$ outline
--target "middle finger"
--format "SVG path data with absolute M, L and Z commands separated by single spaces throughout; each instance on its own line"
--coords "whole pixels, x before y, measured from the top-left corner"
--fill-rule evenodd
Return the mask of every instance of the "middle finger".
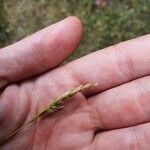
M 112 129 L 125 127 L 142 123 L 150 121 L 150 76 L 148 76 L 133 81 L 125 84 L 106 91 L 99 94 L 95 96 L 89 98 L 88 101 L 90 109 L 90 112 L 92 115 L 93 120 L 94 124 L 97 128 L 104 129 Z

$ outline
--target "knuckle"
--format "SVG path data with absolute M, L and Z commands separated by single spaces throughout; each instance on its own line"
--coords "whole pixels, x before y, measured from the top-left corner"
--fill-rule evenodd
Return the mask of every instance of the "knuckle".
M 126 77 L 131 80 L 132 79 L 136 76 L 135 70 L 134 67 L 134 62 L 133 60 L 126 50 L 124 50 L 128 47 L 126 47 L 121 43 L 119 44 L 117 44 L 113 46 L 114 52 L 115 50 L 116 60 L 116 64 L 122 76 L 126 78 Z
M 141 147 L 139 136 L 139 129 L 136 127 L 131 127 L 130 133 L 131 131 L 131 137 L 130 150 L 142 150 Z

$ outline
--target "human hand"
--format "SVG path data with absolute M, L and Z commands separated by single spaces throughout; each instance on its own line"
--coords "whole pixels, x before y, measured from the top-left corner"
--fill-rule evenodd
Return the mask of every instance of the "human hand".
M 27 150 L 33 149 L 45 150 L 49 149 L 54 150 L 124 150 L 139 149 L 148 150 L 150 146 L 150 138 L 149 134 L 150 126 L 149 120 L 150 106 L 150 89 L 149 80 L 150 68 L 149 64 L 150 60 L 150 37 L 149 35 L 112 46 L 100 51 L 95 52 L 69 63 L 65 65 L 59 65 L 78 45 L 82 36 L 82 26 L 79 20 L 74 17 L 70 17 L 28 37 L 17 43 L 0 50 L 0 85 L 1 89 L 0 102 L 0 138 L 4 137 L 10 133 L 14 128 L 18 128 L 37 114 L 39 110 L 53 101 L 57 96 L 70 89 L 81 84 L 85 84 L 91 82 L 95 82 L 99 85 L 83 93 L 79 93 L 74 96 L 66 103 L 64 108 L 56 112 L 52 115 L 40 119 L 36 122 L 32 124 L 0 146 L 1 150 Z

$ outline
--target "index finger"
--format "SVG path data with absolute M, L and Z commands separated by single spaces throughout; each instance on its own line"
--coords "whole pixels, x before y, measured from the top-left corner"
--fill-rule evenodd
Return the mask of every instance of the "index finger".
M 110 88 L 130 81 L 146 75 L 150 74 L 150 64 L 149 66 L 150 60 L 150 35 L 147 35 L 142 37 L 127 41 L 104 49 L 100 51 L 95 52 L 72 62 L 67 65 L 66 66 L 70 73 L 73 78 L 74 79 L 79 83 L 97 82 L 99 86 L 91 92 L 99 92 Z

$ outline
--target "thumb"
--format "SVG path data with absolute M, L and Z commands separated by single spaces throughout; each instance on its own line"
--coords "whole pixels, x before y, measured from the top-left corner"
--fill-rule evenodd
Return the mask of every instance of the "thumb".
M 4 48 L 0 50 L 0 88 L 12 82 L 20 80 L 43 72 L 53 68 L 59 64 L 65 59 L 75 50 L 79 43 L 81 39 L 83 31 L 81 22 L 80 22 L 78 18 L 74 17 L 69 17 L 65 19 L 46 28 L 20 41 L 10 46 Z

